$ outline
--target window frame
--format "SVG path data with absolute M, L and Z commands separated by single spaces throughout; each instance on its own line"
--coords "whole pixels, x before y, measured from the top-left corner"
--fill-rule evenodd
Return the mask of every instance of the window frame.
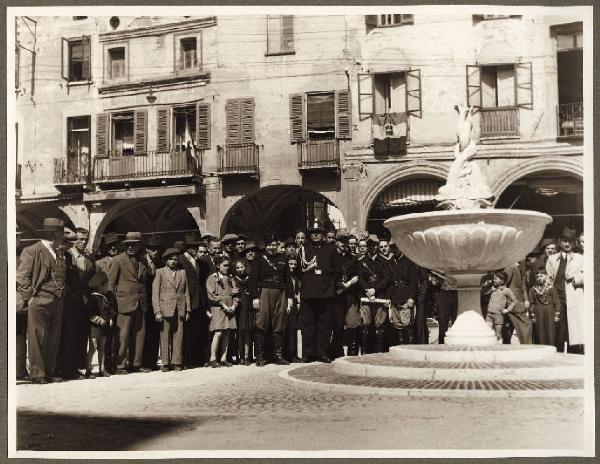
M 136 156 L 135 145 L 136 138 L 135 117 L 135 109 L 131 109 L 127 110 L 113 112 L 109 113 L 109 124 L 108 139 L 109 151 L 110 157 Z M 120 115 L 128 114 L 131 113 L 132 119 L 131 118 L 132 130 L 132 138 L 133 144 L 132 153 L 124 154 L 122 150 L 118 155 L 115 146 L 116 141 L 115 136 L 116 134 L 115 121 L 114 117 Z
M 199 29 L 176 34 L 173 35 L 173 72 L 176 74 L 185 74 L 194 73 L 202 70 L 203 66 L 203 52 L 202 33 Z M 196 40 L 196 64 L 190 68 L 181 68 L 181 40 L 190 39 L 193 38 Z
M 377 28 L 393 27 L 406 26 L 404 25 L 414 24 L 414 15 L 410 14 L 385 14 L 383 15 L 380 14 L 376 15 L 377 19 Z M 382 21 L 383 17 L 391 17 L 392 22 L 386 24 Z M 395 16 L 400 16 L 400 22 L 395 22 Z
M 62 37 L 61 42 L 61 70 L 62 78 L 67 81 L 67 85 L 88 84 L 92 82 L 92 67 L 91 44 L 91 36 L 82 35 L 75 37 Z M 73 46 L 79 42 L 82 50 L 81 62 L 82 64 L 81 79 L 71 79 L 71 72 L 72 67 L 71 62 L 71 51 Z M 86 48 L 88 53 L 87 60 L 87 79 L 85 76 L 85 65 Z
M 266 44 L 267 48 L 264 56 L 271 56 L 294 55 L 296 52 L 296 31 L 295 33 L 296 16 L 292 15 L 266 15 Z M 269 27 L 270 21 L 277 19 L 280 21 L 279 47 L 278 50 L 270 50 L 270 40 Z M 292 45 L 290 49 L 284 48 L 284 37 L 283 18 L 285 17 L 292 17 L 292 27 Z
M 112 42 L 104 45 L 103 60 L 104 61 L 103 66 L 104 69 L 103 78 L 104 83 L 111 83 L 126 82 L 130 80 L 130 65 L 129 42 Z M 118 78 L 111 78 L 111 65 L 110 50 L 116 49 L 118 48 L 124 48 L 124 63 L 125 71 L 123 76 Z

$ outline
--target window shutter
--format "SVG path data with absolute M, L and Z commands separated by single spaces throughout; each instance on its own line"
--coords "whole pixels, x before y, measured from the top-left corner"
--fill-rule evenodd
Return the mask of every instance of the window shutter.
M 373 83 L 373 79 L 371 74 L 358 74 L 358 99 L 359 115 L 360 121 L 371 117 L 374 112 Z
M 134 113 L 134 154 L 145 154 L 147 150 L 146 148 L 147 138 L 147 110 L 136 110 Z
M 304 141 L 304 122 L 305 118 L 304 109 L 304 94 L 292 94 L 290 97 L 290 139 L 291 143 L 296 143 Z
M 65 38 L 61 38 L 61 67 L 62 79 L 69 81 L 69 41 Z
M 241 137 L 240 116 L 240 99 L 229 99 L 226 104 L 226 144 L 231 145 L 240 144 Z
M 97 156 L 105 156 L 108 151 L 108 127 L 109 115 L 106 113 L 101 113 L 96 115 L 96 152 Z
M 515 64 L 515 71 L 516 102 L 519 107 L 529 109 L 533 109 L 533 91 L 532 68 L 532 62 L 526 62 Z
M 255 128 L 254 113 L 255 107 L 254 102 L 254 98 L 242 98 L 241 101 L 241 143 L 254 143 L 255 137 L 254 138 Z
M 211 123 L 210 104 L 208 103 L 198 102 L 196 106 L 196 145 L 199 150 L 210 150 L 210 137 Z
M 336 93 L 336 138 L 341 139 L 351 139 L 352 135 L 351 120 L 351 105 L 350 94 L 348 90 L 338 90 Z
M 169 131 L 169 108 L 159 108 L 157 111 L 157 151 L 162 152 L 168 152 L 170 148 Z
M 479 66 L 473 65 L 466 65 L 467 106 L 473 106 L 477 108 L 481 108 L 482 104 L 481 79 L 481 70 Z
M 294 16 L 290 15 L 285 15 L 281 17 L 282 38 L 281 51 L 294 51 Z
M 377 15 L 365 15 L 365 23 L 367 27 L 368 28 L 372 28 L 377 27 L 378 22 L 378 18 Z
M 91 40 L 90 36 L 82 36 L 82 76 L 83 80 L 91 80 Z
M 421 79 L 420 69 L 406 71 L 406 110 L 407 114 L 420 118 L 422 117 Z

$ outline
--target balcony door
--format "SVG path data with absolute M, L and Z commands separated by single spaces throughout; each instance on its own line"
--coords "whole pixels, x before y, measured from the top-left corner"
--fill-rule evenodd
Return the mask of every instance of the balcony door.
M 90 170 L 90 116 L 83 116 L 81 117 L 73 117 L 69 118 L 67 123 L 68 129 L 67 152 L 67 178 L 72 181 L 82 180 L 83 181 L 87 180 Z

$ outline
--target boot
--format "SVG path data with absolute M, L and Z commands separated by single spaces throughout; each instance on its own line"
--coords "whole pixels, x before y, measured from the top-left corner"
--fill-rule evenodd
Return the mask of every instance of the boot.
M 357 332 L 357 328 L 349 328 L 347 329 L 349 336 L 349 343 L 347 353 L 348 356 L 357 356 L 358 354 L 359 346 L 358 348 Z
M 278 331 L 273 333 L 273 338 L 274 358 L 273 362 L 277 365 L 289 365 L 289 363 L 283 356 L 283 337 L 282 332 Z
M 362 326 L 361 348 L 361 354 L 363 355 L 368 354 L 369 337 L 370 327 L 368 326 Z
M 256 362 L 256 366 L 261 367 L 267 365 L 265 358 L 265 336 L 264 331 L 260 330 L 255 330 L 255 348 Z
M 384 350 L 384 330 L 382 329 L 377 328 L 376 331 L 376 352 L 380 353 L 385 351 Z

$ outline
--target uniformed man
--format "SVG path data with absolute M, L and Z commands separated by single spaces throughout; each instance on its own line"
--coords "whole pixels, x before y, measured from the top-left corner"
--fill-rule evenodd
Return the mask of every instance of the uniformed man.
M 332 315 L 336 291 L 336 284 L 342 275 L 341 259 L 335 247 L 323 242 L 323 227 L 316 221 L 314 225 L 309 231 L 310 242 L 301 247 L 299 253 L 302 273 L 301 294 L 301 299 L 304 305 L 300 317 L 301 321 L 303 362 L 310 362 L 316 360 L 327 363 L 331 362 L 329 352 L 332 329 Z
M 150 236 L 146 242 L 145 253 L 141 256 L 141 260 L 146 266 L 147 271 L 146 276 L 146 290 L 148 309 L 145 314 L 145 335 L 142 359 L 142 365 L 151 370 L 158 370 L 158 361 L 160 340 L 161 328 L 161 324 L 155 319 L 152 301 L 152 286 L 157 270 L 164 266 L 160 257 L 161 249 L 161 239 L 157 236 Z
M 252 268 L 249 280 L 249 286 L 253 307 L 258 310 L 255 321 L 255 331 L 256 365 L 260 367 L 267 364 L 265 357 L 265 338 L 268 331 L 272 330 L 274 359 L 275 364 L 285 365 L 289 364 L 283 355 L 284 332 L 287 326 L 287 313 L 291 310 L 293 303 L 293 290 L 289 270 L 285 256 L 276 252 L 278 241 L 276 237 L 272 236 L 266 240 L 266 253 L 257 259 Z
M 378 253 L 379 238 L 373 234 L 367 239 L 367 254 L 359 263 L 359 285 L 363 290 L 364 296 L 370 299 L 386 299 L 390 276 L 390 272 L 387 262 L 380 257 Z M 369 340 L 370 334 L 374 329 L 376 338 L 376 351 L 381 353 L 384 349 L 385 324 L 387 320 L 388 310 L 383 304 L 374 302 L 361 303 L 360 310 L 362 326 L 362 337 L 361 350 L 363 354 L 371 352 L 369 345 Z M 359 240 L 359 249 L 361 244 Z

